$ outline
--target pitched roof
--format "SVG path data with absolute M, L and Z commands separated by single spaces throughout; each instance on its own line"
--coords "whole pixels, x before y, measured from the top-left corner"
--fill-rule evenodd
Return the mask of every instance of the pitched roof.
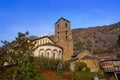
M 70 22 L 70 21 L 62 17 L 54 24 L 57 24 L 61 19 L 66 21 L 69 22 Z
M 85 49 L 78 51 L 79 52 L 74 52 L 72 56 L 72 57 L 76 57 L 80 54 L 81 54 L 86 51 L 88 50 L 83 50 Z
M 69 60 L 67 61 L 73 62 L 79 59 L 80 58 L 72 58 Z
M 55 44 L 50 43 L 46 43 L 39 46 L 53 46 L 58 47 L 62 49 L 64 49 L 62 47 Z
M 120 59 L 118 58 L 105 58 L 107 59 L 102 59 L 101 62 L 110 61 L 120 61 Z
M 37 39 L 39 37 L 37 36 L 29 36 L 29 39 L 32 40 Z
M 95 59 L 91 56 L 85 55 L 87 56 L 85 56 L 82 58 L 80 59 Z
M 41 39 L 46 37 L 50 39 L 53 43 L 55 43 L 53 39 L 48 36 L 42 36 L 44 37 L 40 37 L 32 40 L 33 41 Z

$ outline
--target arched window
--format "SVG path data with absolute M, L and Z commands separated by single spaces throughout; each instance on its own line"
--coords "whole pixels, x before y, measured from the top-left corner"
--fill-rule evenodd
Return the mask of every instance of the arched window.
M 55 53 L 53 53 L 53 59 L 55 59 Z
M 57 32 L 58 34 L 59 36 L 59 31 Z
M 67 23 L 65 23 L 65 27 L 67 28 Z
M 43 56 L 43 53 L 41 53 L 41 56 Z
M 51 49 L 49 48 L 47 50 L 46 48 L 45 54 L 46 52 L 46 57 L 51 57 Z
M 57 57 L 57 53 L 58 53 L 57 49 L 54 49 L 53 52 L 53 58 L 56 59 Z
M 68 38 L 68 36 L 66 36 L 66 41 Z
M 44 55 L 44 49 L 40 49 L 39 52 L 38 56 L 41 57 L 45 56 Z
M 68 33 L 68 31 L 66 31 L 66 36 Z
M 58 53 L 58 59 L 61 59 L 61 53 Z
M 60 53 L 63 51 L 59 50 L 59 54 Z
M 59 24 L 57 24 L 57 28 L 59 29 Z

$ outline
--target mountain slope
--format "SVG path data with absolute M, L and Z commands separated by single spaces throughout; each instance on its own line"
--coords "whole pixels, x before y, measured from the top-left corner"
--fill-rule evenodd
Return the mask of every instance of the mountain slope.
M 73 38 L 74 47 L 74 51 L 77 51 L 81 49 L 86 49 L 92 52 L 93 53 L 106 53 L 104 52 L 111 53 L 117 51 L 118 46 L 117 43 L 118 36 L 120 33 L 120 22 L 110 25 L 106 26 L 101 26 L 86 28 L 82 28 L 74 29 L 72 30 Z

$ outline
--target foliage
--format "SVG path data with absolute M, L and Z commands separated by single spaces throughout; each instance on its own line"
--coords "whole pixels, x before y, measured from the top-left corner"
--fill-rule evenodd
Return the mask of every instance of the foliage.
M 14 41 L 10 42 L 6 41 L 2 41 L 2 42 L 4 45 L 2 48 L 2 54 L 5 54 L 3 58 L 3 60 L 8 62 L 9 64 L 5 67 L 7 67 L 4 72 L 8 74 L 5 74 L 5 77 L 8 79 L 23 80 L 33 80 L 33 78 L 35 75 L 34 67 L 33 64 L 34 60 L 32 51 L 34 51 L 36 49 L 35 44 L 36 43 L 31 42 L 28 37 L 29 32 L 28 34 L 28 32 L 24 33 L 19 32 L 18 35 Z
M 68 61 L 64 61 L 63 64 L 63 70 L 65 71 L 69 71 L 70 69 L 70 62 Z
M 100 68 L 97 73 L 99 78 L 100 79 L 105 78 L 105 74 L 104 73 Z
M 89 72 L 77 71 L 72 72 L 74 73 L 74 79 L 72 80 L 93 80 L 93 73 Z
M 74 73 L 74 80 L 81 80 L 81 76 L 80 72 L 76 71 Z
M 70 69 L 70 62 L 66 61 L 63 62 L 63 64 L 60 60 L 56 60 L 51 58 L 40 57 L 42 58 L 37 58 L 38 62 L 39 65 L 41 70 L 51 70 L 55 71 L 56 70 L 60 70 L 69 71 Z M 61 69 L 57 69 L 60 67 L 63 67 Z M 58 65 L 61 64 L 61 66 Z
M 1 52 L 3 56 L 2 57 L 0 60 L 2 61 L 6 61 L 10 64 L 4 67 L 0 67 L 0 79 L 7 80 L 7 79 L 12 80 L 92 80 L 93 78 L 93 73 L 90 72 L 90 70 L 85 63 L 81 62 L 76 63 L 76 68 L 75 66 L 76 71 L 71 72 L 70 69 L 70 62 L 66 61 L 64 62 L 58 61 L 60 60 L 49 59 L 44 57 L 42 58 L 33 58 L 33 54 L 31 53 L 38 47 L 35 47 L 35 43 L 30 42 L 28 36 L 28 32 L 24 33 L 26 34 L 20 33 L 18 33 L 18 36 L 14 41 L 10 42 L 6 41 L 2 41 L 4 44 L 4 46 L 0 48 L 0 52 Z M 59 63 L 62 63 L 63 67 L 63 70 L 57 70 L 57 67 Z M 104 76 L 105 75 L 100 72 L 98 72 L 98 76 L 100 76 L 100 78 L 103 78 Z M 85 69 L 85 71 L 82 70 Z M 1 74 L 2 71 L 2 76 Z
M 43 58 L 40 58 L 38 59 L 40 68 L 43 70 L 57 70 L 57 66 L 60 62 L 60 60 L 54 60 L 56 59 L 41 57 Z
M 62 79 L 63 80 L 93 80 L 94 74 L 92 72 L 80 71 L 72 71 L 74 72 L 70 71 L 56 71 L 56 74 L 60 76 Z
M 83 48 L 84 43 L 83 43 L 79 41 L 80 42 L 76 42 L 75 44 L 76 50 L 79 50 Z
M 89 69 L 88 69 L 86 64 L 83 62 L 76 62 L 75 65 L 75 70 L 78 71 L 84 71 L 82 70 L 86 71 L 89 71 Z
M 62 76 L 65 71 L 61 70 L 56 70 L 55 73 L 60 76 Z

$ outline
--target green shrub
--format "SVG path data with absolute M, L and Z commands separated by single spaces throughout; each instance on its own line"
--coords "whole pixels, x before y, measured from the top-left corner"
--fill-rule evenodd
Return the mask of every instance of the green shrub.
M 80 71 L 84 68 L 87 68 L 87 65 L 83 62 L 76 62 L 75 65 L 75 69 L 76 71 Z
M 77 71 L 72 72 L 74 73 L 74 80 L 93 80 L 93 73 L 89 72 Z
M 68 71 L 70 70 L 70 62 L 68 61 L 64 61 L 63 64 L 63 70 Z
M 105 74 L 104 73 L 100 68 L 97 73 L 99 78 L 100 79 L 105 78 Z
M 39 65 L 42 70 L 57 70 L 57 65 L 61 62 L 58 60 L 47 58 L 43 58 L 45 57 L 37 59 L 39 60 Z
M 83 43 L 79 41 L 78 43 L 77 41 L 75 45 L 74 45 L 76 48 L 76 50 L 79 50 L 83 48 L 84 43 Z

